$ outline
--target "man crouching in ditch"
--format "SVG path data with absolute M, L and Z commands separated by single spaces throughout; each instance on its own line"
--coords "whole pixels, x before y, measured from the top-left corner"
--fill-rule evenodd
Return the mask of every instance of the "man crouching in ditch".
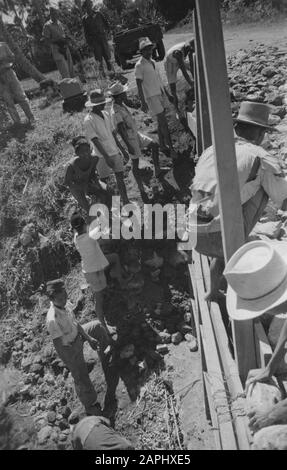
M 74 380 L 76 392 L 88 415 L 102 415 L 100 406 L 97 402 L 97 394 L 90 379 L 83 353 L 83 345 L 86 340 L 93 350 L 97 351 L 101 362 L 107 385 L 103 414 L 108 417 L 116 405 L 115 391 L 119 380 L 119 374 L 112 358 L 104 353 L 109 344 L 109 340 L 106 331 L 99 321 L 97 320 L 81 325 L 77 322 L 73 312 L 72 305 L 68 302 L 67 294 L 63 280 L 59 280 L 48 281 L 46 291 L 51 303 L 47 316 L 46 322 L 48 331 L 51 336 L 56 350 L 59 356 L 71 373 Z

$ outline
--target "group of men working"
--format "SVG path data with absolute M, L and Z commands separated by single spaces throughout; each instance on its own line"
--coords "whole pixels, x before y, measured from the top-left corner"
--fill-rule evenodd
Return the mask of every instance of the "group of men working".
M 200 156 L 191 190 L 193 201 L 198 205 L 197 241 L 195 248 L 200 252 L 213 258 L 211 269 L 211 289 L 207 297 L 209 301 L 217 298 L 223 272 L 229 284 L 227 298 L 229 310 L 237 321 L 259 316 L 266 312 L 278 313 L 286 310 L 286 278 L 287 274 L 286 253 L 286 243 L 274 244 L 262 241 L 248 243 L 238 250 L 226 266 L 224 264 L 219 213 L 218 188 L 215 173 L 214 147 L 210 147 Z M 269 154 L 260 146 L 267 130 L 275 130 L 268 125 L 269 107 L 263 104 L 248 102 L 242 102 L 235 124 L 236 140 L 236 156 L 246 239 L 261 216 L 270 198 L 277 207 L 285 209 L 287 202 L 287 180 L 277 159 Z M 84 368 L 82 352 L 82 341 L 87 339 L 93 348 L 95 338 L 105 346 L 109 343 L 109 329 L 104 323 L 92 322 L 93 324 L 82 327 L 78 326 L 78 334 L 82 335 L 80 342 L 80 354 L 81 366 L 75 362 L 74 367 L 66 360 L 76 382 L 78 379 L 77 370 L 84 374 L 86 381 L 82 380 L 82 387 L 85 382 L 90 388 L 90 381 L 87 370 Z M 253 427 L 258 430 L 263 426 L 287 421 L 286 404 L 285 401 L 264 412 L 252 412 L 250 416 Z M 267 369 L 249 379 L 248 386 L 258 380 L 267 380 L 275 371 L 284 352 L 287 327 L 284 326 L 278 345 Z M 91 247 L 85 248 L 86 242 L 82 245 L 81 256 L 91 257 L 92 251 L 96 252 L 92 232 L 88 228 L 82 231 L 81 227 L 85 222 L 76 214 L 71 224 L 78 234 L 84 234 Z M 93 273 L 87 277 L 83 264 L 83 271 L 90 286 L 96 293 L 107 285 L 98 271 L 96 278 Z M 58 300 L 52 297 L 53 322 L 57 321 L 55 311 L 59 314 L 59 307 L 63 309 L 62 315 L 66 315 L 67 307 L 59 305 Z M 105 371 L 107 381 L 109 406 L 114 399 L 115 393 L 115 381 L 111 387 L 112 392 L 110 396 L 108 375 Z M 102 274 L 106 264 L 100 264 L 99 255 L 94 258 L 93 269 L 99 269 Z M 118 83 L 111 89 L 124 92 L 124 88 Z M 104 372 L 106 357 L 100 352 Z M 88 148 L 87 141 L 80 137 L 80 142 Z M 59 347 L 55 344 L 60 356 L 66 362 Z M 62 294 L 66 300 L 63 284 L 61 284 Z M 47 327 L 51 333 L 51 324 Z M 102 335 L 105 340 L 98 339 Z M 92 409 L 95 404 L 91 402 Z
M 177 72 L 180 68 L 188 84 L 192 87 L 192 76 L 186 71 L 192 68 L 193 41 L 176 45 L 168 51 L 165 66 L 170 91 L 165 89 L 155 63 L 152 58 L 153 45 L 149 38 L 141 38 L 139 46 L 141 57 L 134 68 L 142 110 L 157 118 L 159 145 L 147 136 L 138 132 L 135 120 L 128 108 L 132 107 L 126 95 L 127 87 L 118 82 L 110 87 L 106 96 L 99 90 L 92 91 L 86 105 L 89 111 L 84 120 L 84 134 L 72 140 L 76 155 L 67 165 L 65 181 L 81 207 L 91 216 L 89 195 L 94 194 L 98 201 L 108 202 L 110 195 L 105 184 L 107 178 L 114 172 L 123 204 L 129 202 L 123 175 L 124 158 L 132 158 L 132 170 L 145 203 L 145 193 L 139 170 L 139 161 L 144 147 L 151 148 L 156 177 L 160 175 L 159 149 L 175 160 L 176 156 L 169 131 L 165 113 L 167 99 L 179 108 L 176 87 Z M 247 243 L 224 268 L 224 262 L 220 225 L 218 191 L 214 161 L 214 150 L 211 146 L 200 156 L 191 188 L 192 200 L 198 205 L 197 242 L 195 248 L 200 252 L 213 258 L 211 265 L 211 286 L 206 300 L 217 300 L 223 272 L 229 283 L 228 303 L 237 299 L 237 305 L 229 311 L 236 312 L 236 320 L 247 319 L 246 311 L 253 311 L 253 318 L 268 311 L 277 312 L 286 311 L 286 298 L 287 287 L 282 288 L 287 273 L 286 262 L 282 249 L 265 242 L 259 242 L 256 246 Z M 47 316 L 47 326 L 59 355 L 72 373 L 78 395 L 88 414 L 101 414 L 94 388 L 90 380 L 83 356 L 83 342 L 88 341 L 92 348 L 98 350 L 107 382 L 107 394 L 103 414 L 113 407 L 118 379 L 118 373 L 110 356 L 113 352 L 110 332 L 104 320 L 102 309 L 102 293 L 106 286 L 105 270 L 114 265 L 117 273 L 116 277 L 122 288 L 124 284 L 118 259 L 107 260 L 80 215 L 75 213 L 71 221 L 75 234 L 75 244 L 82 257 L 83 272 L 89 285 L 96 294 L 99 320 L 83 326 L 77 323 L 67 302 L 67 295 L 62 281 L 57 280 L 48 283 L 47 292 L 51 300 L 51 307 Z M 246 239 L 261 216 L 270 198 L 279 207 L 285 209 L 287 205 L 287 181 L 277 159 L 269 154 L 260 146 L 267 130 L 275 130 L 268 125 L 269 111 L 268 105 L 243 101 L 235 124 L 237 165 Z M 34 122 L 28 101 L 12 68 L 13 56 L 6 43 L 0 43 L 0 90 L 14 122 L 20 121 L 15 105 L 15 101 L 21 105 L 29 121 Z M 71 57 L 64 33 L 53 9 L 51 19 L 44 27 L 44 37 L 50 42 L 53 56 L 62 76 L 72 76 L 73 72 Z M 99 17 L 92 11 L 92 2 L 87 0 L 85 4 L 86 12 L 82 20 L 87 40 L 94 51 L 96 59 L 100 56 L 105 58 L 108 70 L 111 69 L 110 59 L 103 26 L 101 40 L 94 35 L 93 21 L 100 23 Z M 245 292 L 243 287 L 248 285 L 251 279 L 250 269 L 256 271 L 260 256 L 262 261 L 264 254 L 266 271 L 271 256 L 281 265 L 280 279 L 275 276 L 268 292 L 258 286 L 265 281 L 262 271 L 257 273 L 258 281 L 254 283 L 254 292 Z M 287 329 L 286 325 L 270 363 L 262 373 L 250 379 L 249 384 L 258 380 L 265 380 L 271 376 L 283 354 Z M 273 419 L 256 414 L 251 416 L 253 424 L 259 428 L 261 422 L 275 423 L 279 415 L 286 421 L 283 401 L 276 409 L 268 412 Z M 89 430 L 110 429 L 104 418 L 98 418 L 97 424 L 92 415 L 88 425 Z M 132 448 L 128 442 L 121 441 L 122 448 Z M 107 102 L 112 102 L 110 112 L 105 109 Z M 77 448 L 81 448 L 80 438 L 77 437 Z M 90 435 L 82 424 L 86 438 Z M 117 435 L 111 430 L 112 440 Z M 262 298 L 265 307 L 260 308 Z
M 167 99 L 172 99 L 164 86 L 155 62 L 152 58 L 153 44 L 148 38 L 141 38 L 139 46 L 141 57 L 135 66 L 135 73 L 141 105 L 144 112 L 150 111 L 151 115 L 156 118 L 158 125 L 158 136 L 159 144 L 146 135 L 138 131 L 136 122 L 129 108 L 135 107 L 127 97 L 128 85 L 124 86 L 119 82 L 113 83 L 107 91 L 106 96 L 99 90 L 92 91 L 86 104 L 89 111 L 84 120 L 84 136 L 79 136 L 74 143 L 76 157 L 69 162 L 66 171 L 65 182 L 80 205 L 85 211 L 89 212 L 89 203 L 87 196 L 92 195 L 96 196 L 98 201 L 109 203 L 110 196 L 105 186 L 112 170 L 115 175 L 118 188 L 123 204 L 127 204 L 129 201 L 124 180 L 124 159 L 128 160 L 131 155 L 133 174 L 137 183 L 143 201 L 148 202 L 139 168 L 139 162 L 144 148 L 151 149 L 156 178 L 166 169 L 160 167 L 159 150 L 176 160 L 177 155 L 173 147 L 166 117 Z M 177 70 L 173 62 L 169 67 L 169 57 L 172 61 L 174 52 L 184 58 L 184 54 L 180 48 L 186 49 L 185 54 L 190 50 L 190 43 L 179 45 L 177 49 L 173 48 L 167 59 L 167 69 L 173 73 L 168 76 L 172 93 L 176 94 L 176 81 L 177 71 L 181 65 L 180 60 Z M 112 102 L 109 113 L 106 108 L 108 102 Z M 192 79 L 188 76 L 189 84 L 192 84 Z
M 275 314 L 287 313 L 287 243 L 283 241 L 269 241 L 261 240 L 248 242 L 248 236 L 261 217 L 270 199 L 276 207 L 286 212 L 287 206 L 287 178 L 278 159 L 267 152 L 261 146 L 267 131 L 276 131 L 269 123 L 270 106 L 264 104 L 251 102 L 242 102 L 235 124 L 235 147 L 246 244 L 237 250 L 225 267 L 222 242 L 219 211 L 219 197 L 215 166 L 215 158 L 213 146 L 206 149 L 199 158 L 191 188 L 193 202 L 197 205 L 197 225 L 189 228 L 197 232 L 196 250 L 203 254 L 212 258 L 210 269 L 210 289 L 206 296 L 206 300 L 216 301 L 221 294 L 223 274 L 228 283 L 226 300 L 228 313 L 233 320 L 240 321 L 258 318 L 265 314 L 272 318 Z M 287 400 L 285 399 L 265 409 L 251 409 L 248 415 L 253 432 L 261 431 L 255 435 L 254 446 L 260 449 L 263 441 L 265 449 L 281 448 L 286 450 L 286 442 L 282 442 L 282 425 L 287 425 Z M 257 382 L 268 382 L 277 371 L 286 352 L 287 330 L 286 320 L 271 358 L 265 369 L 253 371 L 246 382 L 246 391 Z M 272 433 L 268 433 L 268 426 L 272 426 Z

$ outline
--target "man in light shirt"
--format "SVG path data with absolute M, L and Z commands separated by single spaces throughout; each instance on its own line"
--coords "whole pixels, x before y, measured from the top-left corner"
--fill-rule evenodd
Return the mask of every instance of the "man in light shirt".
M 191 74 L 193 74 L 193 54 L 195 51 L 195 45 L 193 39 L 189 41 L 177 44 L 169 49 L 166 55 L 164 64 L 168 83 L 170 88 L 171 93 L 174 98 L 174 102 L 177 109 L 178 109 L 178 100 L 176 88 L 177 74 L 180 69 L 183 75 L 183 76 L 190 87 L 193 88 L 194 83 L 192 77 L 188 74 L 187 69 L 191 70 Z
M 96 297 L 96 312 L 99 319 L 109 336 L 109 331 L 104 317 L 103 304 L 103 292 L 107 285 L 105 270 L 109 267 L 113 267 L 118 281 L 121 287 L 126 287 L 122 277 L 122 273 L 119 258 L 116 253 L 112 253 L 105 255 L 102 251 L 98 241 L 89 234 L 88 227 L 83 217 L 79 213 L 75 212 L 71 218 L 71 227 L 75 232 L 74 241 L 77 251 L 80 253 L 82 262 L 82 270 L 86 280 Z
M 278 158 L 269 154 L 260 146 L 267 130 L 275 130 L 267 124 L 271 107 L 265 104 L 242 101 L 235 127 L 236 137 L 235 145 L 240 193 L 243 215 L 244 228 L 246 239 L 262 215 L 270 198 L 277 207 L 286 210 L 287 196 L 287 178 L 282 171 Z M 192 195 L 192 202 L 197 205 L 197 213 L 198 223 L 196 227 L 197 237 L 195 248 L 198 252 L 214 258 L 210 266 L 211 274 L 211 287 L 205 299 L 210 300 L 217 300 L 218 292 L 222 274 L 224 269 L 224 259 L 220 223 L 218 189 L 215 166 L 215 161 L 213 145 L 205 150 L 201 156 L 195 169 L 195 176 L 191 187 Z
M 124 171 L 123 157 L 119 150 L 125 151 L 119 148 L 119 143 L 116 139 L 116 133 L 112 128 L 111 119 L 108 112 L 105 109 L 106 104 L 111 99 L 106 99 L 101 90 L 94 90 L 90 93 L 90 97 L 85 106 L 91 111 L 86 116 L 84 120 L 84 128 L 86 137 L 93 145 L 99 160 L 97 168 L 100 178 L 105 181 L 110 175 L 112 170 L 114 173 L 116 178 L 117 184 L 122 201 L 124 205 L 129 203 L 125 184 L 123 171 Z
M 105 398 L 104 412 L 108 412 L 111 403 L 115 401 L 115 393 L 119 378 L 117 368 L 112 360 L 111 362 L 105 353 L 109 343 L 109 339 L 105 329 L 99 321 L 97 320 L 81 325 L 76 321 L 71 304 L 67 302 L 68 298 L 64 283 L 61 279 L 47 282 L 46 292 L 51 302 L 50 308 L 47 314 L 46 323 L 48 331 L 53 341 L 54 346 L 60 358 L 72 374 L 74 380 L 76 392 L 79 399 L 85 408 L 86 413 L 90 415 L 97 415 L 101 414 L 101 410 L 97 400 L 97 393 L 90 379 L 86 363 L 84 359 L 83 350 L 84 341 L 87 341 L 93 350 L 97 351 L 101 362 L 107 385 L 107 390 Z
M 169 152 L 170 156 L 174 159 L 178 156 L 177 155 L 173 147 L 172 141 L 168 127 L 165 110 L 168 107 L 167 100 L 168 95 L 162 82 L 154 60 L 152 58 L 152 54 L 154 45 L 147 37 L 140 39 L 139 47 L 142 56 L 136 64 L 135 69 L 135 74 L 138 90 L 139 97 L 141 101 L 142 109 L 146 114 L 149 109 L 152 116 L 156 118 L 158 123 L 158 134 L 160 147 L 163 152 Z

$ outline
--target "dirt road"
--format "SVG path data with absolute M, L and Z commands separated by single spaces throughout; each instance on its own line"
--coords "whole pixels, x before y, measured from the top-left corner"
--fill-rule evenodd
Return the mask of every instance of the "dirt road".
M 286 50 L 286 56 L 287 54 L 287 19 L 279 23 L 272 23 L 268 24 L 264 23 L 248 25 L 241 25 L 237 26 L 226 25 L 224 28 L 224 35 L 226 54 L 228 55 L 241 49 L 249 49 L 255 46 L 256 43 L 262 43 L 279 47 L 282 50 Z M 193 29 L 186 26 L 184 28 L 184 32 L 182 32 L 182 28 L 174 30 L 170 33 L 166 33 L 164 36 L 164 42 L 166 50 L 178 43 L 188 40 L 193 34 Z M 135 87 L 134 69 L 126 75 L 129 80 L 131 88 Z M 163 62 L 159 62 L 159 68 L 165 81 L 165 76 Z

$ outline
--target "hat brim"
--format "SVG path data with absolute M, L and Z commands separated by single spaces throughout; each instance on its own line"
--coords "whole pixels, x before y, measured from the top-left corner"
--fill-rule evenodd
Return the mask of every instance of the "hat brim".
M 101 102 L 98 103 L 94 103 L 91 101 L 90 100 L 85 103 L 85 107 L 87 108 L 91 108 L 104 104 L 111 102 L 111 98 L 107 98 Z
M 111 96 L 117 96 L 126 92 L 129 90 L 129 86 L 128 85 L 124 85 L 123 90 L 121 92 L 117 93 L 112 93 L 111 91 L 107 91 L 107 95 L 108 94 Z
M 250 320 L 256 318 L 271 310 L 282 303 L 287 301 L 287 274 L 286 276 L 280 285 L 270 293 L 263 297 L 250 300 L 243 299 L 238 296 L 231 286 L 228 286 L 226 300 L 228 313 L 231 319 L 239 321 Z M 285 261 L 287 265 L 287 242 L 272 241 L 270 242 L 279 254 Z
M 276 132 L 280 132 L 277 128 L 273 126 L 260 124 L 260 123 L 245 119 L 239 119 L 237 118 L 233 120 L 235 121 L 233 122 L 238 123 L 245 123 L 253 125 L 259 127 L 269 130 L 275 131 Z

